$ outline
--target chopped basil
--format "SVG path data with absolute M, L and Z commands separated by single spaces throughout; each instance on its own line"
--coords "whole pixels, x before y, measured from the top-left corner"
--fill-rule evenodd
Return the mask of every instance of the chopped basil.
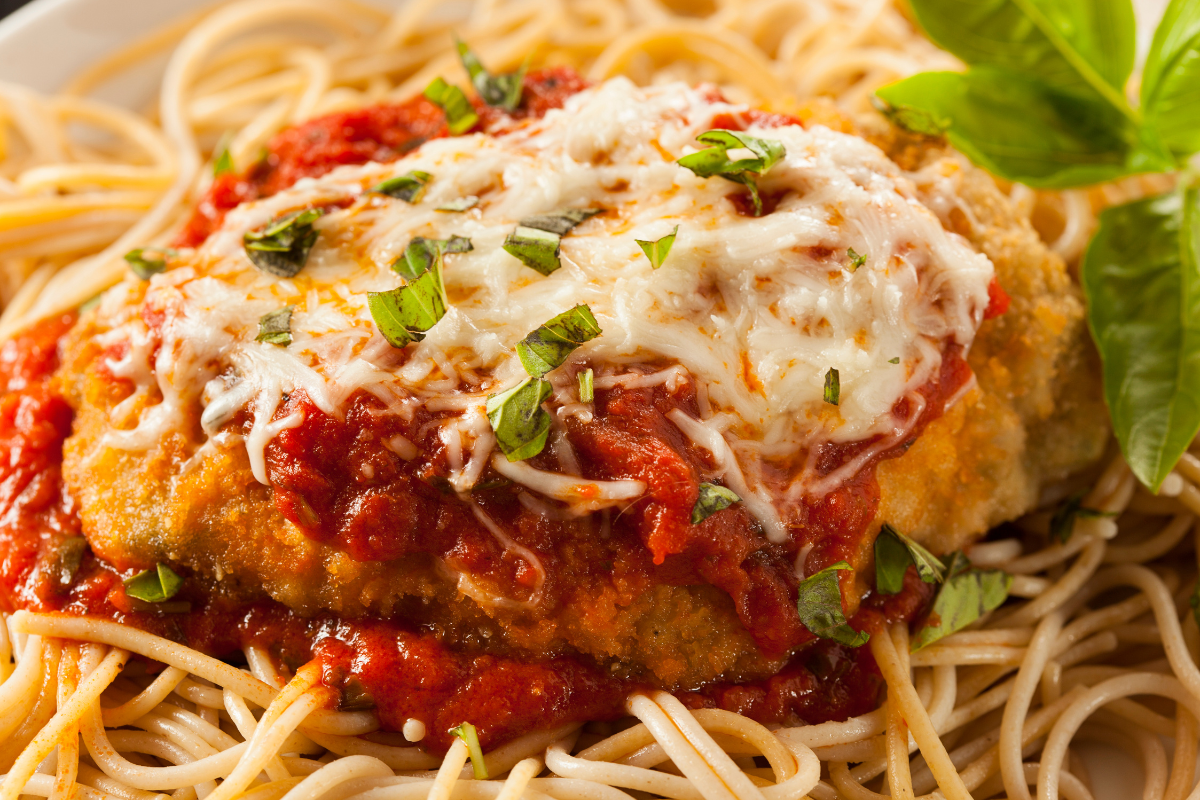
M 505 391 L 488 397 L 486 407 L 487 415 L 495 434 L 498 446 L 510 461 L 520 461 L 538 454 L 544 448 L 551 423 L 551 416 L 540 406 L 549 396 L 552 390 L 550 382 L 537 378 L 527 378 L 520 383 Z
M 417 204 L 424 195 L 429 184 L 433 178 L 432 174 L 422 171 L 410 171 L 404 175 L 395 177 L 385 180 L 371 188 L 369 192 L 379 194 L 402 200 L 410 204 Z
M 229 136 L 223 136 L 217 146 L 214 156 L 212 169 L 214 177 L 219 177 L 226 174 L 233 174 L 235 171 L 235 167 L 229 147 Z
M 455 213 L 464 212 L 473 208 L 479 203 L 479 197 L 473 195 L 469 195 L 462 198 L 457 199 L 436 207 L 435 211 Z
M 133 273 L 142 280 L 148 280 L 154 275 L 165 271 L 167 263 L 167 258 L 176 256 L 178 252 L 171 248 L 137 248 L 125 254 L 124 259 L 128 262 Z
M 842 600 L 837 572 L 852 569 L 846 561 L 840 561 L 803 580 L 799 587 L 797 606 L 801 621 L 811 632 L 822 638 L 828 638 L 852 647 L 859 647 L 869 640 L 868 632 L 857 631 L 849 626 L 843 611 Z
M 124 581 L 125 593 L 133 598 L 150 603 L 159 603 L 167 600 L 176 595 L 183 585 L 184 580 L 164 564 L 160 563 L 153 569 L 144 571 Z
M 477 93 L 489 106 L 500 108 L 510 112 L 516 109 L 520 103 L 524 77 L 528 64 L 527 60 L 516 72 L 503 75 L 493 75 L 486 70 L 480 61 L 464 42 L 456 37 L 456 47 L 461 61 L 468 74 Z
M 705 132 L 696 137 L 698 141 L 712 146 L 680 158 L 677 163 L 703 178 L 718 176 L 730 181 L 745 185 L 750 192 L 757 216 L 762 214 L 762 204 L 757 184 L 758 179 L 787 154 L 781 141 L 757 138 L 743 133 L 720 129 Z M 750 149 L 755 157 L 731 161 L 728 156 L 728 149 Z
M 590 403 L 594 401 L 594 373 L 592 368 L 589 368 L 578 374 L 579 398 L 581 402 Z
M 1065 544 L 1070 538 L 1073 533 L 1075 523 L 1077 519 L 1116 517 L 1115 513 L 1082 506 L 1082 501 L 1085 491 L 1081 491 L 1074 494 L 1061 504 L 1055 511 L 1050 520 L 1050 536 L 1052 540 Z
M 469 252 L 474 249 L 470 239 L 456 235 L 444 240 L 416 237 L 410 241 L 401 257 L 392 265 L 392 269 L 410 281 L 440 265 L 444 254 Z
M 899 357 L 895 357 L 891 359 L 889 359 L 888 363 L 895 365 L 900 363 L 900 359 Z
M 556 316 L 529 334 L 516 345 L 517 353 L 528 374 L 535 378 L 540 378 L 563 363 L 570 354 L 582 344 L 599 336 L 602 332 L 589 307 L 584 303 Z
M 291 321 L 295 306 L 287 305 L 281 309 L 269 313 L 262 316 L 259 321 L 259 327 L 256 341 L 285 347 L 292 344 Z
M 519 225 L 555 234 L 560 237 L 564 236 L 581 223 L 603 212 L 603 209 L 593 208 L 585 208 L 583 209 L 563 209 L 547 214 L 524 218 L 519 221 Z
M 657 240 L 635 240 L 650 261 L 653 269 L 659 269 L 667 257 L 674 243 L 680 226 L 676 225 L 671 233 Z
M 852 248 L 848 248 L 847 255 L 851 262 L 850 271 L 854 272 L 866 263 L 868 256 L 864 254 L 859 254 Z
M 947 575 L 922 626 L 912 640 L 911 650 L 916 651 L 975 622 L 984 614 L 997 608 L 1006 600 L 1012 581 L 1012 576 L 1000 570 L 982 570 L 971 568 L 969 560 L 959 551 L 942 560 L 946 567 Z
M 468 722 L 464 722 L 457 727 L 450 729 L 449 733 L 454 736 L 463 740 L 467 746 L 475 780 L 485 780 L 489 777 L 476 729 L 473 725 Z
M 324 214 L 323 210 L 310 208 L 284 214 L 259 230 L 248 232 L 243 237 L 246 254 L 255 266 L 269 274 L 286 278 L 294 277 L 304 266 L 319 233 L 313 227 L 313 223 Z
M 823 396 L 824 402 L 837 406 L 840 401 L 840 377 L 837 368 L 830 368 L 826 374 L 823 389 Z
M 544 275 L 550 275 L 561 266 L 559 255 L 561 237 L 557 234 L 544 231 L 537 228 L 518 225 L 507 237 L 503 245 L 503 249 L 529 267 Z
M 478 121 L 478 116 L 470 102 L 459 87 L 449 84 L 438 76 L 423 92 L 424 97 L 440 107 L 445 114 L 448 128 L 452 135 L 458 135 L 469 131 Z
M 403 347 L 412 342 L 424 339 L 425 333 L 445 315 L 446 309 L 437 271 L 432 270 L 424 273 L 404 286 L 389 291 L 368 293 L 368 306 L 373 319 L 384 337 L 395 347 Z
M 65 539 L 58 545 L 55 551 L 50 572 L 60 588 L 70 587 L 82 563 L 83 557 L 88 547 L 88 541 L 82 536 L 73 536 Z
M 897 530 L 890 523 L 884 522 L 875 541 L 874 550 L 876 573 L 876 589 L 882 594 L 893 595 L 899 593 L 903 587 L 904 576 L 909 564 L 914 565 L 921 580 L 926 583 L 938 583 L 945 579 L 946 569 L 942 562 L 925 548 Z
M 730 489 L 719 485 L 708 483 L 700 483 L 699 488 L 699 495 L 691 513 L 691 524 L 698 524 L 719 511 L 741 501 L 740 497 Z

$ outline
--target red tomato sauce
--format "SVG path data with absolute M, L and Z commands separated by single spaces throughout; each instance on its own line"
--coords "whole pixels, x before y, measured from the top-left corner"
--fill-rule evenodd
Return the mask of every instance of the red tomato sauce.
M 279 604 L 236 605 L 187 586 L 175 599 L 192 605 L 187 613 L 161 614 L 126 595 L 119 574 L 87 551 L 76 562 L 65 556 L 82 533 L 78 512 L 61 479 L 62 449 L 73 413 L 53 385 L 58 340 L 75 320 L 66 315 L 31 329 L 0 349 L 0 606 L 115 619 L 220 657 L 238 658 L 241 648 L 256 642 L 292 668 L 316 657 L 327 685 L 341 692 L 343 708 L 374 707 L 385 729 L 398 730 L 409 717 L 424 721 L 429 735 L 421 745 L 437 752 L 449 745 L 448 729 L 466 720 L 476 725 L 486 748 L 559 723 L 620 718 L 625 696 L 639 685 L 615 678 L 593 662 L 571 656 L 532 661 L 448 646 L 414 623 L 392 620 L 301 619 Z M 607 557 L 572 569 L 641 571 L 658 582 L 682 585 L 709 583 L 729 595 L 742 622 L 767 655 L 779 655 L 813 640 L 795 610 L 795 559 L 803 543 L 815 543 L 805 565 L 809 574 L 841 559 L 858 560 L 879 501 L 875 464 L 903 452 L 971 376 L 957 348 L 949 347 L 941 374 L 921 390 L 927 402 L 907 441 L 875 455 L 857 474 L 823 498 L 808 498 L 789 522 L 794 536 L 780 545 L 767 542 L 754 518 L 740 504 L 692 525 L 690 515 L 709 456 L 687 441 L 666 415 L 676 409 L 698 416 L 694 387 L 598 391 L 592 422 L 568 421 L 568 435 L 590 478 L 643 480 L 649 486 L 645 500 L 617 517 Z M 307 535 L 342 549 L 357 561 L 387 560 L 427 552 L 522 599 L 532 593 L 534 577 L 524 560 L 509 557 L 446 486 L 436 442 L 420 439 L 433 416 L 424 411 L 407 423 L 377 413 L 375 400 L 359 395 L 341 420 L 324 415 L 299 391 L 277 411 L 281 417 L 303 408 L 305 424 L 281 432 L 267 448 L 268 471 L 278 509 Z M 245 174 L 217 177 L 175 244 L 197 246 L 220 224 L 227 210 L 343 164 L 394 160 L 429 139 L 447 135 L 441 111 L 421 97 L 406 103 L 332 115 L 286 130 L 272 140 L 264 161 Z M 799 651 L 777 676 L 751 684 L 716 684 L 680 695 L 691 707 L 722 707 L 768 722 L 840 720 L 876 708 L 883 682 L 868 650 L 820 640 Z M 516 490 L 496 480 L 495 488 L 475 495 L 488 514 L 542 559 L 550 603 L 577 589 L 563 552 L 578 543 L 559 541 L 517 501 Z M 910 572 L 904 592 L 894 597 L 866 597 L 850 622 L 857 629 L 879 631 L 885 622 L 915 618 L 931 591 Z M 586 85 L 570 70 L 546 70 L 527 77 L 524 104 L 512 117 L 540 116 Z M 824 447 L 816 458 L 822 475 L 835 470 L 874 442 Z M 385 443 L 399 433 L 435 457 L 409 463 L 399 458 Z M 511 122 L 490 108 L 478 107 L 482 129 Z M 549 449 L 531 462 L 541 470 L 558 467 Z M 763 124 L 791 124 L 791 117 L 754 117 Z M 907 418 L 906 400 L 893 411 Z

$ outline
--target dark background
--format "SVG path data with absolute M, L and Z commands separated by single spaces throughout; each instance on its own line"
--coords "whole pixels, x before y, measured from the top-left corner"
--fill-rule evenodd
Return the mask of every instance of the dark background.
M 29 0 L 0 0 L 0 17 L 5 16 L 20 7 L 26 4 Z

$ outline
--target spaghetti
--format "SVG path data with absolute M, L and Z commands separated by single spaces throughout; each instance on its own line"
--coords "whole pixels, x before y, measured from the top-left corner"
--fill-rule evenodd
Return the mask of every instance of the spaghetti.
M 713 709 L 689 710 L 668 692 L 635 692 L 626 699 L 627 720 L 536 730 L 482 756 L 488 780 L 475 780 L 466 743 L 456 739 L 442 760 L 379 733 L 371 712 L 332 711 L 315 664 L 284 675 L 263 651 L 247 647 L 244 670 L 133 627 L 92 619 L 18 611 L 0 629 L 0 759 L 9 764 L 0 800 L 21 797 L 150 800 L 155 797 L 275 800 L 398 800 L 402 798 L 618 800 L 639 792 L 682 800 L 762 800 L 942 797 L 1091 798 L 1093 787 L 1072 743 L 1090 738 L 1126 749 L 1143 765 L 1146 797 L 1197 798 L 1195 760 L 1200 701 L 1200 631 L 1187 605 L 1198 571 L 1180 556 L 1200 552 L 1200 444 L 1195 443 L 1158 497 L 1140 488 L 1119 456 L 1111 457 L 1081 502 L 1105 515 L 1078 519 L 1068 541 L 1047 545 L 1052 513 L 1039 511 L 1017 522 L 1017 536 L 979 543 L 968 551 L 973 563 L 1013 574 L 1012 601 L 969 628 L 910 655 L 907 625 L 899 623 L 872 638 L 870 647 L 888 685 L 884 707 L 846 721 L 771 729 L 740 715 Z M 201 168 L 222 137 L 235 166 L 248 168 L 269 138 L 285 126 L 325 113 L 410 97 L 457 64 L 450 34 L 457 31 L 497 70 L 515 70 L 530 51 L 545 65 L 573 65 L 595 79 L 627 74 L 642 83 L 714 81 L 732 98 L 762 103 L 830 97 L 848 113 L 863 113 L 876 86 L 921 70 L 955 67 L 955 61 L 926 42 L 891 1 L 719 2 L 711 8 L 640 2 L 479 2 L 457 14 L 420 0 L 392 15 L 345 0 L 252 0 L 216 8 L 131 46 L 82 75 L 60 96 L 45 99 L 13 85 L 0 87 L 6 125 L 0 189 L 0 337 L 79 305 L 120 280 L 130 248 L 166 244 L 212 179 Z M 1068 262 L 1081 254 L 1098 208 L 1152 190 L 1152 178 L 1081 192 L 1049 194 L 1011 186 L 1011 202 Z M 146 117 L 85 98 L 97 85 L 172 48 L 156 114 Z M 279 23 L 307 25 L 308 34 L 282 35 Z M 1049 507 L 1079 486 L 1052 490 L 1044 499 Z M 167 667 L 153 675 L 131 653 Z M 1176 740 L 1171 764 L 1159 737 Z M 497 469 L 530 470 L 498 459 Z

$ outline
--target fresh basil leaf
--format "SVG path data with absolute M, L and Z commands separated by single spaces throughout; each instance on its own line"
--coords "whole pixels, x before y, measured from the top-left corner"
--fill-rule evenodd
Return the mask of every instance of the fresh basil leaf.
M 691 513 L 691 524 L 698 524 L 719 511 L 741 501 L 740 497 L 730 489 L 719 485 L 702 482 L 699 486 L 699 495 Z
M 496 437 L 497 445 L 510 461 L 524 460 L 538 454 L 544 448 L 551 423 L 551 416 L 540 406 L 551 394 L 552 388 L 549 382 L 536 378 L 528 378 L 506 391 L 488 397 L 486 407 L 487 415 Z
M 227 135 L 222 137 L 215 150 L 212 169 L 214 177 L 219 177 L 226 174 L 233 174 L 236 170 L 229 147 L 229 137 Z
M 182 587 L 184 580 L 170 569 L 167 565 L 159 563 L 155 569 L 144 571 L 124 581 L 125 592 L 128 596 L 150 603 L 158 603 L 166 601 L 177 594 Z
M 1139 133 L 1126 117 L 1107 103 L 1050 86 L 995 67 L 976 67 L 967 73 L 925 72 L 878 90 L 877 95 L 895 108 L 917 108 L 950 123 L 945 133 L 951 144 L 979 165 L 1000 177 L 1039 188 L 1065 188 L 1109 181 L 1128 173 Z
M 370 189 L 369 193 L 382 194 L 401 200 L 410 204 L 416 204 L 422 199 L 433 176 L 429 173 L 421 171 L 410 171 L 404 175 L 391 178 L 383 181 Z
M 936 583 L 944 580 L 947 570 L 943 562 L 918 543 L 898 531 L 891 524 L 884 522 L 874 543 L 874 551 L 876 566 L 876 589 L 883 594 L 894 595 L 901 591 L 907 566 L 911 563 L 924 583 Z
M 840 401 L 840 376 L 838 370 L 834 368 L 830 368 L 825 376 L 823 391 L 823 396 L 824 402 L 837 406 Z
M 474 779 L 479 780 L 485 780 L 489 777 L 481 746 L 478 737 L 476 728 L 468 722 L 464 722 L 449 731 L 451 735 L 461 739 L 466 743 L 473 771 Z
M 653 269 L 658 270 L 665 261 L 675 241 L 679 228 L 677 223 L 671 233 L 657 240 L 635 240 L 651 263 Z
M 1155 131 L 1160 141 L 1178 156 L 1185 157 L 1200 151 L 1200 4 L 1192 0 L 1171 0 L 1158 27 L 1142 74 L 1141 93 L 1143 115 L 1147 126 Z
M 167 258 L 177 256 L 177 251 L 171 248 L 138 248 L 125 253 L 124 259 L 129 263 L 131 271 L 142 280 L 147 281 L 154 275 L 165 271 L 167 263 Z
M 787 154 L 781 141 L 757 138 L 743 133 L 720 129 L 703 132 L 695 138 L 699 141 L 713 146 L 680 158 L 675 162 L 702 178 L 717 177 L 745 185 L 750 192 L 757 216 L 762 214 L 762 205 L 757 183 L 758 179 Z M 755 157 L 733 161 L 728 158 L 728 149 L 749 148 Z
M 392 264 L 392 269 L 407 280 L 413 280 L 437 266 L 440 268 L 443 255 L 468 252 L 474 249 L 471 241 L 467 238 L 455 235 L 444 240 L 415 237 L 410 241 L 403 254 Z
M 549 232 L 533 227 L 519 225 L 506 238 L 502 248 L 529 267 L 547 276 L 560 268 L 561 262 L 559 257 L 561 238 L 559 234 Z
M 439 76 L 423 91 L 423 96 L 442 109 L 445 114 L 448 130 L 453 135 L 459 135 L 468 131 L 478 122 L 479 118 L 470 102 L 460 88 L 448 83 Z
M 1123 90 L 1133 68 L 1136 48 L 1136 24 L 1131 0 L 922 0 L 912 0 L 911 5 L 918 22 L 934 42 L 971 65 L 1000 66 L 1019 76 L 1035 78 L 1057 88 L 1103 95 L 1118 108 L 1125 106 Z
M 1156 491 L 1200 429 L 1200 189 L 1192 188 L 1111 208 L 1100 213 L 1098 229 L 1084 255 L 1080 277 L 1087 300 L 1089 324 L 1103 362 L 1105 396 L 1116 435 L 1131 470 L 1146 485 Z
M 424 273 L 404 286 L 390 291 L 368 293 L 368 306 L 372 317 L 383 336 L 395 347 L 403 347 L 411 342 L 425 339 L 425 334 L 447 313 L 436 270 Z
M 801 621 L 812 633 L 822 638 L 828 638 L 852 647 L 859 647 L 869 640 L 869 633 L 855 630 L 848 625 L 844 613 L 837 571 L 852 569 L 846 561 L 840 561 L 803 580 L 799 587 L 797 606 Z
M 1012 576 L 1000 570 L 981 570 L 963 567 L 963 563 L 969 563 L 961 554 L 955 553 L 947 569 L 947 577 L 937 595 L 923 624 L 912 640 L 911 649 L 917 651 L 973 623 L 986 613 L 998 608 L 1007 598 L 1012 581 Z
M 262 316 L 259 321 L 259 328 L 256 337 L 256 341 L 282 346 L 286 346 L 292 344 L 292 337 L 290 327 L 295 305 L 287 305 L 281 309 L 269 313 Z
M 313 227 L 313 223 L 324 214 L 323 210 L 311 208 L 285 214 L 270 223 L 260 230 L 247 232 L 243 238 L 245 251 L 252 263 L 262 271 L 279 277 L 292 278 L 303 268 L 319 234 Z
M 850 272 L 854 272 L 865 264 L 868 259 L 867 255 L 858 253 L 852 248 L 848 248 L 847 252 L 847 256 L 850 260 Z
M 520 105 L 524 76 L 528 66 L 527 59 L 516 72 L 504 75 L 493 75 L 487 71 L 475 55 L 463 41 L 455 37 L 456 46 L 461 62 L 468 73 L 477 93 L 490 106 L 499 108 L 512 112 Z
M 895 357 L 891 359 L 889 359 L 888 363 L 891 364 L 895 365 L 900 363 L 900 359 L 899 357 Z
M 600 335 L 602 331 L 587 304 L 581 304 L 556 316 L 526 336 L 516 347 L 518 356 L 529 375 L 535 378 L 540 378 L 563 363 L 570 354 L 582 344 Z
M 436 207 L 435 210 L 441 212 L 458 213 L 467 211 L 477 206 L 479 202 L 480 198 L 473 195 L 469 195 Z
M 519 225 L 555 234 L 561 237 L 566 235 L 579 224 L 603 212 L 603 209 L 595 208 L 584 208 L 582 209 L 563 209 L 547 214 L 524 218 L 519 221 Z
M 943 137 L 952 123 L 950 119 L 936 116 L 932 113 L 924 109 L 901 105 L 893 105 L 876 95 L 871 98 L 872 106 L 889 120 L 893 125 L 910 132 L 930 137 Z
M 578 374 L 578 385 L 580 402 L 586 403 L 590 403 L 594 401 L 594 371 L 590 367 Z

